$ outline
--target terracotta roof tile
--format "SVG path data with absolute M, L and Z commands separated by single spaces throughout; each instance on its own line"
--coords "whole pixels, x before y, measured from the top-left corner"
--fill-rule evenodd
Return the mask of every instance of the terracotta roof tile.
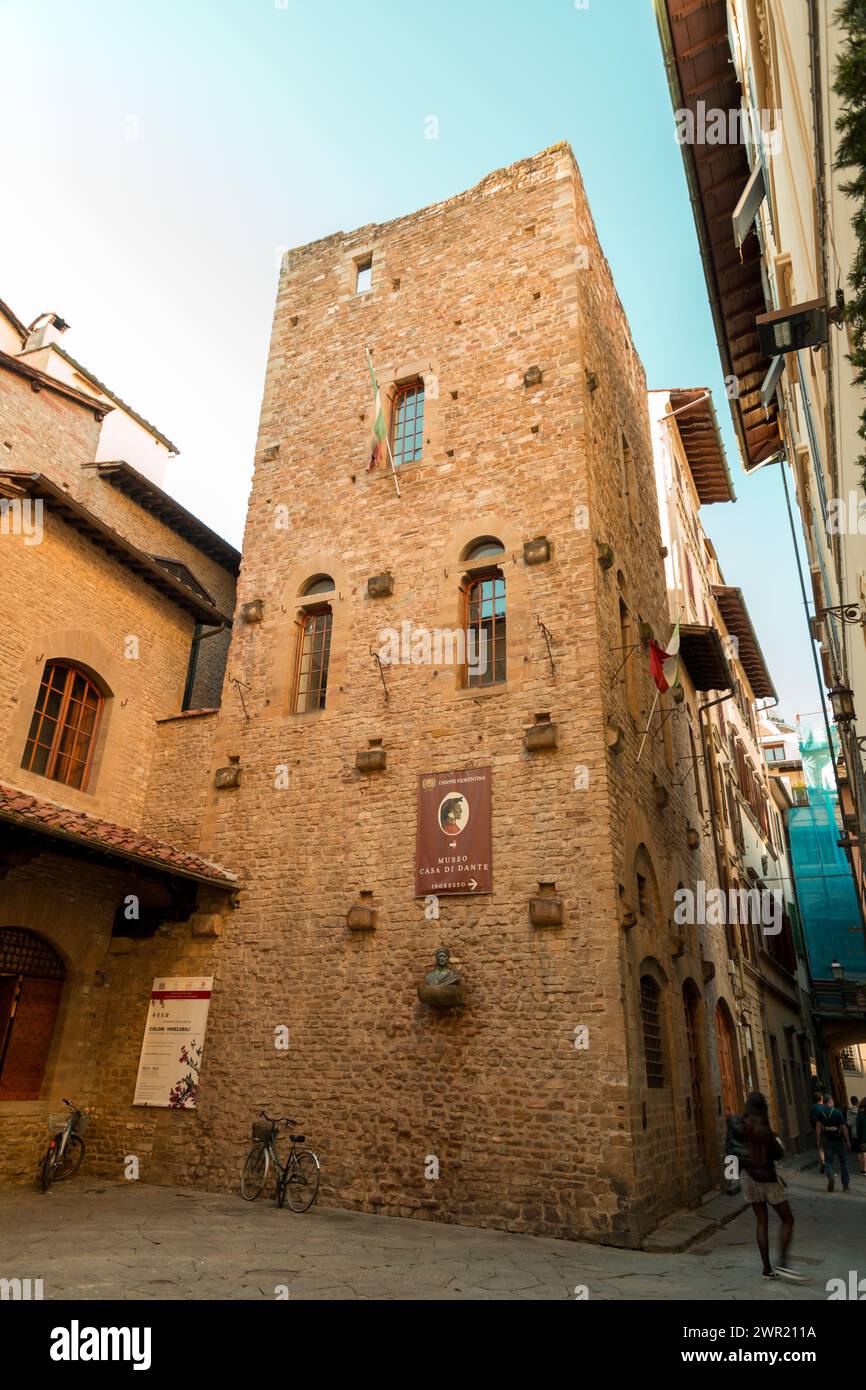
M 227 889 L 237 887 L 237 877 L 222 867 L 194 853 L 181 849 L 142 833 L 38 797 L 0 782 L 0 820 L 38 832 L 73 840 L 110 856 L 117 855 L 146 863 L 167 872 L 208 882 Z

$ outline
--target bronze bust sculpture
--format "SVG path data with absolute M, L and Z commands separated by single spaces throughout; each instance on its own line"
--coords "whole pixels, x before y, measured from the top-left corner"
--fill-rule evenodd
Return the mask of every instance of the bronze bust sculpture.
M 435 964 L 418 986 L 418 995 L 421 1001 L 437 1009 L 461 1007 L 464 1002 L 460 973 L 450 968 L 450 952 L 445 948 L 440 946 L 435 953 Z

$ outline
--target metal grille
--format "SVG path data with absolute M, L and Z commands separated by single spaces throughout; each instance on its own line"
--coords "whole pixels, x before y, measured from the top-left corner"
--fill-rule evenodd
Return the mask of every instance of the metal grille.
M 424 404 L 424 386 L 420 383 L 414 383 L 399 389 L 394 399 L 393 412 L 393 439 L 392 446 L 394 466 L 419 460 L 423 452 Z
M 467 591 L 467 653 L 466 684 L 470 686 L 485 685 L 504 681 L 506 677 L 506 582 L 500 571 L 496 570 L 487 574 L 473 578 Z
M 330 607 L 309 612 L 305 615 L 300 636 L 298 665 L 294 708 L 296 713 L 304 713 L 324 708 L 326 700 L 332 620 Z
M 16 975 L 63 980 L 66 974 L 62 961 L 50 945 L 34 933 L 18 928 L 0 928 L 0 975 Z
M 659 985 L 649 976 L 642 976 L 640 983 L 641 1013 L 648 1088 L 658 1089 L 664 1087 L 664 1069 L 659 999 L 660 994 Z

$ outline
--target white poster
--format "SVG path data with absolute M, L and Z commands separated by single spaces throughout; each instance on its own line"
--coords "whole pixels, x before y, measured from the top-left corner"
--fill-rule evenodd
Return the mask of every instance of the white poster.
M 194 1108 L 196 1101 L 213 977 L 159 978 L 154 979 L 133 1102 L 137 1105 L 177 1108 Z

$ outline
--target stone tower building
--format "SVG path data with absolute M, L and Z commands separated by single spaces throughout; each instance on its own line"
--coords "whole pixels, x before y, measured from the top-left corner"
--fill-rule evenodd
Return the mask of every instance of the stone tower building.
M 632 1244 L 669 1209 L 696 1201 L 718 1176 L 719 1085 L 705 1026 L 715 1004 L 711 945 L 696 928 L 672 928 L 673 888 L 715 875 L 695 803 L 682 710 L 663 696 L 638 760 L 654 698 L 645 643 L 670 636 L 643 373 L 569 146 L 560 145 L 490 175 L 466 193 L 389 223 L 332 236 L 287 253 L 276 306 L 226 688 L 214 732 L 211 786 L 159 829 L 238 873 L 245 888 L 213 949 L 214 994 L 196 1123 L 200 1179 L 234 1186 L 252 1116 L 261 1108 L 298 1117 L 322 1161 L 322 1199 L 358 1209 Z M 492 891 L 415 895 L 418 777 L 490 768 Z M 441 945 L 461 978 L 463 1007 L 436 1011 L 416 991 Z M 169 788 L 188 784 L 195 766 L 180 744 L 154 768 L 153 805 L 170 808 Z M 434 637 L 472 628 L 489 638 L 487 671 L 467 669 Z M 400 489 L 385 456 L 368 470 L 375 410 L 365 348 L 371 349 Z M 389 632 L 400 636 L 400 660 L 381 660 Z

